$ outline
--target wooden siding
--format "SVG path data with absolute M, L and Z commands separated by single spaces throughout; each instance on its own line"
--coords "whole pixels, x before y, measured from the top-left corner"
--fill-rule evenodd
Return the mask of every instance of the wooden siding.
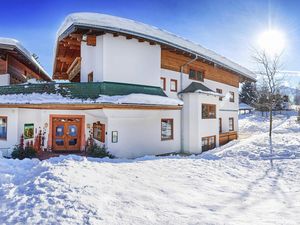
M 229 142 L 238 138 L 238 135 L 236 131 L 232 131 L 232 132 L 223 133 L 219 134 L 219 145 L 223 145 Z
M 183 71 L 186 75 L 187 74 L 189 73 L 189 69 L 192 68 L 202 70 L 204 71 L 204 78 L 207 79 L 225 84 L 236 87 L 239 87 L 239 77 L 238 75 L 212 65 L 198 60 L 193 62 L 187 66 L 185 66 Z M 162 50 L 161 53 L 161 68 L 170 70 L 180 72 L 180 67 L 184 64 L 192 59 L 188 57 L 183 55 L 177 54 L 168 50 Z
M 0 58 L 0 74 L 6 74 L 7 72 L 7 61 L 4 60 Z

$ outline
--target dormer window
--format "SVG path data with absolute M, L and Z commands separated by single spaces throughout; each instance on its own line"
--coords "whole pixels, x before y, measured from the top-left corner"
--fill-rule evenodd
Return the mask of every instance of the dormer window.
M 195 69 L 191 68 L 189 72 L 189 79 L 200 81 L 204 81 L 204 72 L 203 70 Z

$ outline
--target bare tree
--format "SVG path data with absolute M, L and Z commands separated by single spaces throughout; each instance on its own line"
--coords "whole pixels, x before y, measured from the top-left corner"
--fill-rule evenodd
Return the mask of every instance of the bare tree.
M 269 117 L 270 122 L 269 127 L 269 137 L 273 136 L 272 135 L 273 115 L 273 109 L 277 102 L 276 94 L 279 93 L 279 89 L 280 85 L 282 82 L 282 77 L 280 77 L 279 71 L 281 67 L 282 66 L 280 62 L 281 56 L 283 54 L 274 55 L 270 55 L 264 50 L 255 50 L 255 53 L 253 57 L 258 66 L 259 72 L 258 72 L 262 77 L 263 86 L 266 92 L 267 97 L 266 100 L 265 105 L 268 109 L 269 113 Z

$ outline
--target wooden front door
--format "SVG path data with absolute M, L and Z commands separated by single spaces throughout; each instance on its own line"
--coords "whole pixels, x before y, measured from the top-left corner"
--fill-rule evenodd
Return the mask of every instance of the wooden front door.
M 71 118 L 67 117 L 69 118 L 53 118 L 52 121 L 52 127 L 53 125 L 52 132 L 52 149 L 58 151 L 76 151 L 80 150 L 81 142 L 81 133 L 82 119 L 80 118 Z

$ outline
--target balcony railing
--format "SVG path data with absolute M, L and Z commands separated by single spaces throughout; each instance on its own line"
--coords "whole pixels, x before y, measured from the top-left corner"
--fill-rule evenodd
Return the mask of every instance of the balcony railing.
M 222 145 L 223 145 L 229 142 L 238 138 L 238 135 L 236 131 L 229 131 L 231 132 L 221 133 L 219 135 L 219 144 Z

